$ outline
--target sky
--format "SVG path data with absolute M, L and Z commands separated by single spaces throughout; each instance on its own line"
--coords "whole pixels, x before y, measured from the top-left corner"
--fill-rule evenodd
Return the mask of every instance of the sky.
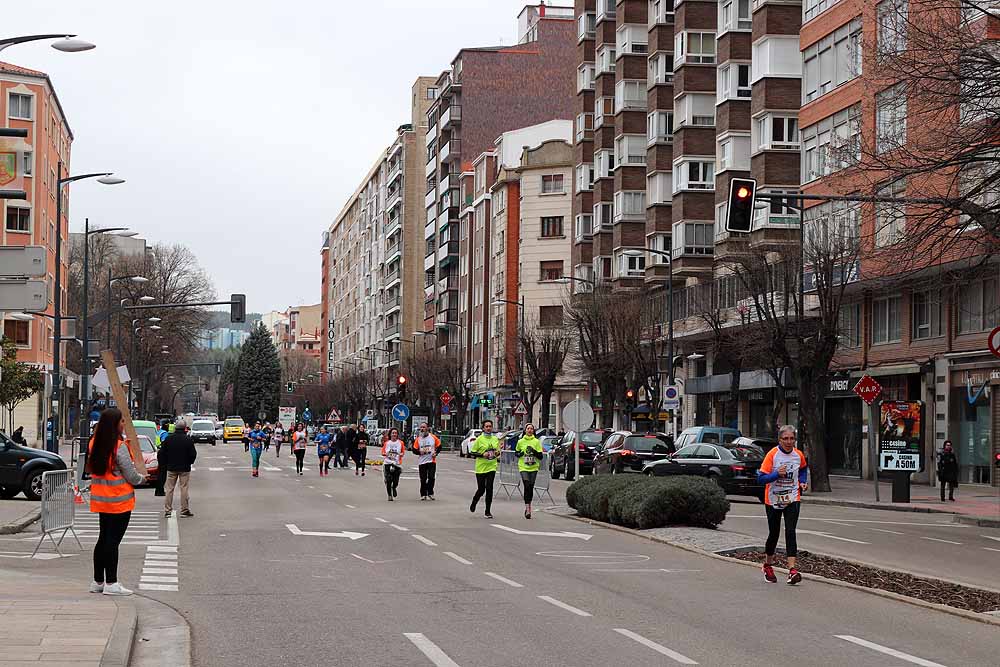
M 71 174 L 111 170 L 128 182 L 112 187 L 84 181 L 71 187 L 70 229 L 78 232 L 88 216 L 92 226 L 128 226 L 152 243 L 183 243 L 192 249 L 213 280 L 219 297 L 245 292 L 249 312 L 320 302 L 320 238 L 400 124 L 409 122 L 411 84 L 420 75 L 436 76 L 448 66 L 461 47 L 516 43 L 516 17 L 527 0 L 181 0 L 161 1 L 135 0 L 32 0 L 4 3 L 2 37 L 68 32 L 97 45 L 95 50 L 71 55 L 57 51 L 44 42 L 12 46 L 0 53 L 0 60 L 49 73 L 74 135 Z

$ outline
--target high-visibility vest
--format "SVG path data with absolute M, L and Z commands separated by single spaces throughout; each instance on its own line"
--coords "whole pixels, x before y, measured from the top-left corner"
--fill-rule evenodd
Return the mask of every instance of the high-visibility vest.
M 114 464 L 115 452 L 111 457 L 106 473 L 102 475 L 91 474 L 91 488 L 90 511 L 96 513 L 121 513 L 133 511 L 135 504 L 135 495 L 134 488 L 119 472 Z M 120 440 L 117 447 L 127 447 L 127 441 Z M 88 445 L 88 454 L 93 450 L 93 438 Z

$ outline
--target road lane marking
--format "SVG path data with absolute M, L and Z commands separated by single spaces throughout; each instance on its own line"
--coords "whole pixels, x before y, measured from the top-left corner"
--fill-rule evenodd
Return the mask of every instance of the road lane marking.
M 523 585 L 517 582 L 492 572 L 484 572 L 485 575 L 497 580 L 512 587 L 517 588 L 523 588 Z
M 146 559 L 149 560 L 177 561 L 178 557 L 176 554 L 169 553 L 146 553 Z
M 414 534 L 413 537 L 419 541 L 427 546 L 434 547 L 438 545 L 429 539 L 420 535 Z
M 621 628 L 615 628 L 616 632 L 641 644 L 681 664 L 692 665 L 697 665 L 697 662 L 679 653 L 629 630 Z
M 357 507 L 353 505 L 347 504 L 344 506 L 350 509 L 357 509 Z
M 671 569 L 667 568 L 645 569 L 631 569 L 610 568 L 606 569 L 592 569 L 589 571 L 596 572 L 629 573 L 654 573 L 658 572 L 665 573 L 677 573 L 700 572 L 703 570 L 695 569 Z
M 824 537 L 835 540 L 864 545 L 870 545 L 871 543 L 838 536 L 828 533 L 819 531 L 804 530 L 800 529 L 796 532 L 800 534 L 806 534 Z
M 463 564 L 468 565 L 472 565 L 472 562 L 450 551 L 447 551 L 443 554 Z
M 178 584 L 178 577 L 160 576 L 142 576 L 141 581 L 149 583 L 167 583 Z
M 1000 552 L 1000 549 L 998 549 L 987 547 L 983 547 L 983 549 L 993 552 Z
M 942 539 L 930 537 L 921 536 L 920 539 L 937 542 L 946 543 L 954 545 L 961 545 L 962 543 L 960 542 Z
M 224 471 L 224 468 L 222 467 L 209 467 L 208 470 L 214 472 L 220 471 Z
M 390 524 L 391 526 L 392 527 L 402 532 L 409 532 L 410 529 L 396 524 Z
M 172 575 L 176 576 L 178 572 L 176 568 L 155 568 L 143 567 L 141 575 L 143 575 L 142 579 L 147 580 L 146 575 Z
M 160 584 L 146 583 L 140 582 L 139 587 L 140 590 L 170 591 L 177 592 L 179 587 L 176 585 Z
M 328 498 L 331 498 L 332 500 L 333 496 L 331 494 L 325 493 L 323 495 Z
M 579 533 L 567 531 L 553 532 L 532 531 L 516 529 L 516 528 L 494 523 L 492 526 L 505 531 L 519 535 L 556 537 L 568 537 L 580 539 L 588 541 L 593 537 L 591 534 Z
M 177 546 L 150 546 L 146 548 L 148 552 L 170 552 L 177 553 Z
M 970 527 L 962 524 L 942 523 L 914 522 L 853 519 L 845 519 L 853 524 L 860 523 L 894 525 L 915 526 L 930 527 L 941 527 L 965 529 Z M 727 518 L 762 519 L 766 519 L 765 515 L 727 515 Z M 802 517 L 801 521 L 830 520 L 816 517 Z
M 938 663 L 927 660 L 893 649 L 849 635 L 835 635 L 835 637 L 858 645 L 908 662 L 926 667 L 945 667 Z
M 1000 542 L 1000 537 L 991 536 L 987 535 L 981 535 L 981 537 L 992 540 Z
M 452 659 L 422 633 L 404 633 L 404 636 L 412 643 L 437 667 L 460 667 Z
M 892 534 L 897 535 L 906 535 L 902 532 L 883 529 L 873 528 L 868 529 L 877 532 Z
M 565 610 L 582 617 L 592 617 L 590 613 L 560 601 L 552 597 L 542 595 L 544 596 L 536 596 L 540 599 Z
M 376 521 L 378 521 L 382 523 L 389 523 L 387 520 L 380 517 L 374 517 Z
M 303 531 L 294 524 L 285 524 L 286 528 L 294 535 L 301 536 L 326 537 L 345 537 L 353 541 L 367 537 L 369 534 L 350 531 L 333 532 L 311 531 Z

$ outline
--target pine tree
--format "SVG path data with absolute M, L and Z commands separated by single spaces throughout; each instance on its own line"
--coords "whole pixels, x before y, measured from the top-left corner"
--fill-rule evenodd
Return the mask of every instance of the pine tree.
M 281 368 L 277 350 L 271 340 L 268 331 L 261 323 L 252 329 L 249 337 L 242 347 L 239 359 L 235 392 L 238 412 L 249 424 L 257 421 L 258 412 L 262 410 L 267 414 L 267 419 L 274 421 L 277 417 L 280 375 Z
M 236 414 L 235 396 L 234 387 L 237 382 L 237 359 L 226 359 L 224 362 L 218 388 L 218 402 L 220 413 L 224 412 L 227 415 Z

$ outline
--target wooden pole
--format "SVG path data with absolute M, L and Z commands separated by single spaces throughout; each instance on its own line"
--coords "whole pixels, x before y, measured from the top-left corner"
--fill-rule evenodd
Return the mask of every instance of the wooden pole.
M 137 471 L 144 476 L 148 475 L 144 462 L 137 433 L 132 422 L 130 407 L 127 402 L 127 397 L 121 383 L 113 354 L 110 350 L 101 351 L 102 362 L 108 376 L 112 395 L 122 413 L 127 441 Z

